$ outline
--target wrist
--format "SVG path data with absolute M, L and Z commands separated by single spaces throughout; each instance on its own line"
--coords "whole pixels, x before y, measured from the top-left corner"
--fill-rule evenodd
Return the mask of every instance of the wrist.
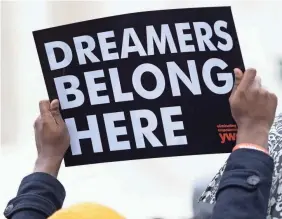
M 253 144 L 261 146 L 267 149 L 268 149 L 268 140 L 269 128 L 268 128 L 264 126 L 256 126 L 254 127 L 248 126 L 240 127 L 239 125 L 238 129 L 237 138 L 236 144 L 240 144 L 245 143 Z
M 266 148 L 259 145 L 252 144 L 248 143 L 240 143 L 242 144 L 238 144 L 233 148 L 232 152 L 233 152 L 239 149 L 250 149 L 260 151 L 268 155 L 269 155 L 269 151 Z
M 58 158 L 52 159 L 54 158 L 42 158 L 38 157 L 35 163 L 34 172 L 41 172 L 46 173 L 53 176 L 53 177 L 57 178 L 58 173 L 61 165 L 62 159 Z

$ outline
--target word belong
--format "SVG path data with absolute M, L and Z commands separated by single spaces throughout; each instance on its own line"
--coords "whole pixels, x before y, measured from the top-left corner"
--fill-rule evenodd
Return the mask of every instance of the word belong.
M 157 66 L 149 63 L 145 63 L 138 66 L 134 71 L 132 75 L 132 83 L 135 93 L 144 98 L 149 100 L 156 99 L 161 96 L 168 85 L 166 85 L 164 74 Z M 181 96 L 181 94 L 179 82 L 183 83 L 193 95 L 201 95 L 202 93 L 195 62 L 194 60 L 188 60 L 187 62 L 189 78 L 185 72 L 180 69 L 176 62 L 167 62 L 166 64 L 169 77 L 171 92 L 172 96 Z M 67 109 L 81 106 L 84 102 L 85 98 L 85 94 L 80 90 L 78 88 L 80 84 L 79 79 L 73 75 L 66 75 L 54 79 L 55 84 L 62 109 Z M 205 84 L 209 89 L 211 91 L 216 94 L 226 94 L 233 88 L 233 77 L 231 72 L 213 73 L 217 75 L 218 81 L 223 81 L 226 83 L 222 86 L 217 86 L 212 80 L 211 71 L 216 67 L 223 70 L 228 66 L 222 59 L 213 58 L 206 61 L 203 66 L 201 72 Z M 91 105 L 107 104 L 111 102 L 108 95 L 99 96 L 98 92 L 107 90 L 106 84 L 103 82 L 97 83 L 94 79 L 103 78 L 105 75 L 103 70 L 97 70 L 83 73 L 86 84 Z M 109 68 L 109 74 L 114 98 L 116 102 L 134 101 L 134 97 L 133 92 L 122 92 L 121 83 L 119 77 L 119 73 L 117 68 Z M 153 75 L 157 82 L 155 87 L 153 90 L 149 91 L 144 88 L 141 81 L 142 75 L 146 73 L 149 73 Z M 68 95 L 74 95 L 76 99 L 70 100 L 68 99 Z M 65 85 L 68 82 L 71 86 L 67 89 Z

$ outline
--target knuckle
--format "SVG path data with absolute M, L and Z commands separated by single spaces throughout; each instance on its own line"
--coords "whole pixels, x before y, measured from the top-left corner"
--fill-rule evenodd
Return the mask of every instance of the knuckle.
M 261 77 L 257 75 L 255 78 L 255 83 L 259 85 L 261 84 Z
M 245 91 L 240 89 L 241 90 L 238 90 L 237 94 L 237 98 L 235 99 L 240 99 L 245 97 L 246 96 Z
M 229 99 L 230 106 L 231 105 L 235 104 L 233 103 L 236 102 L 237 96 L 233 95 L 235 96 L 230 96 Z
M 260 94 L 264 97 L 265 97 L 269 96 L 269 92 L 265 89 L 264 88 L 260 89 Z
M 276 102 L 278 102 L 278 97 L 274 94 L 273 93 L 273 97 Z
M 38 127 L 38 126 L 40 122 L 40 117 L 37 117 L 35 121 L 34 122 L 34 128 Z
M 59 114 L 61 113 L 57 110 L 53 110 L 51 111 L 52 115 L 57 116 L 61 115 Z
M 41 121 L 42 125 L 47 125 L 49 123 L 48 118 L 44 117 L 44 119 L 43 117 Z
M 46 102 L 46 100 L 40 100 L 39 102 L 39 106 L 41 106 L 45 104 Z
M 237 98 L 233 98 L 230 103 L 230 107 L 233 109 L 237 108 L 240 104 L 239 102 L 241 101 Z
M 254 92 L 255 95 L 259 97 L 265 96 L 265 91 L 262 89 L 255 89 Z
M 276 94 L 272 93 L 269 93 L 270 98 L 275 102 L 278 102 L 278 98 L 277 98 Z
M 261 96 L 263 96 L 265 92 L 264 91 L 263 89 L 259 89 L 258 91 L 257 89 L 257 94 Z

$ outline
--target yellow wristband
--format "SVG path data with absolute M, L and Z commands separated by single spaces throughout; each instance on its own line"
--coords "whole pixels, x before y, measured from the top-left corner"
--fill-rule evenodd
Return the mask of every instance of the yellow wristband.
M 269 153 L 267 149 L 261 146 L 253 144 L 247 143 L 242 143 L 237 145 L 233 148 L 232 152 L 238 149 L 251 149 L 260 151 L 265 153 L 269 155 Z

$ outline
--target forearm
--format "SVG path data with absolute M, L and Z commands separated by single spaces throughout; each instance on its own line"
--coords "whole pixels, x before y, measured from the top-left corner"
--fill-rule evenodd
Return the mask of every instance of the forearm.
M 61 208 L 65 197 L 65 191 L 63 187 L 59 181 L 51 175 L 44 173 L 33 173 L 23 179 L 20 186 L 16 197 L 9 202 L 5 211 L 4 214 L 8 219 L 45 219 L 51 215 L 56 211 Z
M 50 159 L 46 158 L 38 158 L 36 161 L 34 169 L 34 173 L 38 172 L 45 173 L 46 173 L 56 178 L 57 178 L 62 161 L 63 158 L 59 157 L 60 158 L 54 158 Z
M 216 204 L 214 208 L 212 219 L 247 219 L 252 218 L 261 219 L 265 219 L 267 214 L 267 209 L 272 179 L 273 167 L 273 159 L 268 155 L 259 151 L 248 149 L 240 149 L 233 152 L 228 159 L 226 168 L 221 180 L 217 194 Z

